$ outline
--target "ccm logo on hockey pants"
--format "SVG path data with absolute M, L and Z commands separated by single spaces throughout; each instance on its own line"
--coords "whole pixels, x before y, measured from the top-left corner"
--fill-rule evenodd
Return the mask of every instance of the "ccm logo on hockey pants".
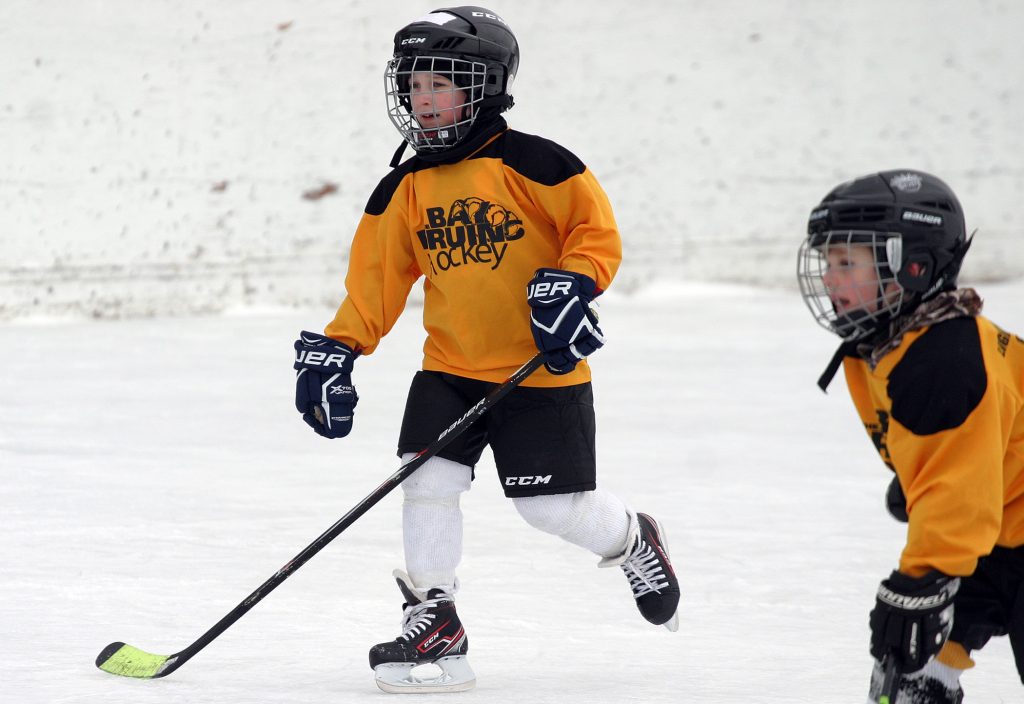
M 551 475 L 544 476 L 524 476 L 516 477 L 514 476 L 506 477 L 504 483 L 507 486 L 529 486 L 541 484 L 548 484 L 553 476 Z

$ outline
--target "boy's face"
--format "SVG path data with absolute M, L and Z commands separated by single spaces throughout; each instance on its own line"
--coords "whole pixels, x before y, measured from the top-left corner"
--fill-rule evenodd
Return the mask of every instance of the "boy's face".
M 903 254 L 902 239 L 897 233 L 862 230 L 812 231 L 801 245 L 798 258 L 797 277 L 803 299 L 818 323 L 848 341 L 863 339 L 876 332 L 904 310 L 904 290 L 898 281 L 891 262 L 901 262 Z
M 450 127 L 462 118 L 463 107 L 467 102 L 467 95 L 465 91 L 455 86 L 451 79 L 441 74 L 426 72 L 416 72 L 412 74 L 410 85 L 410 101 L 414 117 L 421 127 L 426 129 Z
M 872 247 L 867 245 L 849 244 L 837 244 L 828 246 L 826 253 L 827 266 L 822 278 L 836 313 L 842 316 L 858 311 L 873 313 L 877 312 L 884 301 L 880 296 L 878 272 Z M 886 296 L 892 291 L 885 291 Z

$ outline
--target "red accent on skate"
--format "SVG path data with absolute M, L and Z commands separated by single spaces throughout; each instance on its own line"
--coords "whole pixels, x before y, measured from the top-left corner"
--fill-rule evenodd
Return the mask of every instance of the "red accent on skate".
M 674 569 L 667 555 L 659 545 L 657 548 L 663 559 L 668 569 L 674 576 L 675 574 Z
M 455 648 L 459 645 L 464 635 L 464 628 L 459 627 L 461 628 L 450 638 L 447 647 L 440 653 L 443 655 Z
M 663 541 L 659 530 L 655 527 L 650 533 L 654 540 L 648 540 L 648 543 L 653 545 L 657 550 L 671 573 L 675 575 L 674 569 L 668 556 L 662 547 L 662 543 Z M 657 526 L 653 519 L 647 516 L 653 526 Z

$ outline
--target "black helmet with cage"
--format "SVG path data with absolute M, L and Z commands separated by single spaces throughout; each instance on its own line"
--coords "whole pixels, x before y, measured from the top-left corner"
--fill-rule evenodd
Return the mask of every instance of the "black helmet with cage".
M 817 321 L 847 341 L 866 339 L 886 329 L 889 322 L 943 291 L 954 290 L 963 258 L 969 246 L 962 207 L 951 188 L 937 177 L 920 171 L 903 169 L 875 173 L 846 182 L 834 188 L 810 214 L 807 233 L 798 256 L 798 278 L 803 298 Z M 855 257 L 849 256 L 853 248 L 870 249 L 875 285 L 870 294 L 836 304 L 837 292 L 831 289 L 830 277 L 835 269 L 853 266 Z
M 406 142 L 421 154 L 443 152 L 463 141 L 482 115 L 497 115 L 512 106 L 511 87 L 519 64 L 519 48 L 515 36 L 502 17 L 487 9 L 475 5 L 436 9 L 399 30 L 394 39 L 394 54 L 386 69 L 385 80 L 388 116 Z M 424 105 L 413 105 L 414 93 L 429 98 Z M 446 80 L 433 81 L 432 76 L 439 76 Z

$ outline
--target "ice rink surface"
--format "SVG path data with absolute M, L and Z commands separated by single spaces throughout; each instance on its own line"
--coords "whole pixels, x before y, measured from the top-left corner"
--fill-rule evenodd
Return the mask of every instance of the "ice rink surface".
M 387 498 L 194 659 L 166 679 L 138 682 L 97 671 L 92 662 L 107 642 L 120 641 L 166 655 L 187 646 L 377 485 L 398 465 L 393 452 L 409 379 L 420 363 L 420 309 L 411 307 L 375 355 L 358 360 L 353 378 L 361 396 L 352 437 L 330 442 L 314 435 L 293 411 L 292 341 L 301 328 L 319 330 L 334 311 L 243 310 L 216 317 L 95 322 L 29 319 L 0 326 L 0 508 L 3 518 L 0 590 L 0 695 L 6 703 L 323 703 L 381 701 L 366 660 L 370 644 L 397 636 L 401 601 L 389 573 L 402 564 L 399 491 Z M 685 702 L 724 703 L 864 702 L 869 669 L 867 617 L 878 580 L 896 565 L 904 530 L 885 513 L 882 497 L 889 478 L 857 420 L 840 375 L 827 396 L 814 386 L 837 341 L 814 324 L 795 292 L 711 285 L 653 286 L 632 297 L 605 296 L 602 324 L 611 341 L 593 359 L 598 413 L 599 483 L 665 523 L 683 588 L 681 629 L 675 634 L 648 625 L 638 616 L 621 572 L 595 569 L 597 558 L 526 526 L 503 497 L 486 454 L 474 488 L 463 500 L 467 533 L 458 604 L 470 638 L 479 687 L 458 700 L 486 702 Z M 1019 702 L 1022 692 L 1006 641 L 996 641 L 975 656 L 979 665 L 962 678 L 969 702 Z M 1009 330 L 1024 331 L 1024 282 L 980 285 L 988 316 Z

